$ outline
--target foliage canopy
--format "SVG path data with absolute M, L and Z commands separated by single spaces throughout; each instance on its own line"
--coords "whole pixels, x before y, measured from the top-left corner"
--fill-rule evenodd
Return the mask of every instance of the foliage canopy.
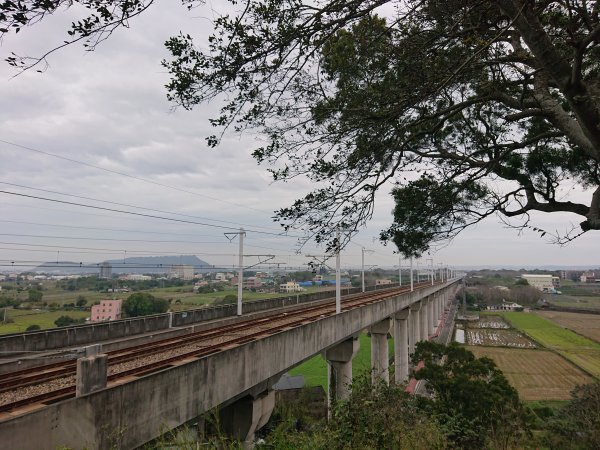
M 141 292 L 139 293 L 135 293 L 129 296 L 123 303 L 123 309 L 127 316 L 128 317 L 134 317 L 153 314 L 163 313 L 167 311 L 169 306 L 167 300 L 157 298 L 150 294 Z
M 433 394 L 432 399 L 423 401 L 429 403 L 432 413 L 442 425 L 448 437 L 459 448 L 513 448 L 529 431 L 528 419 L 517 393 L 491 359 L 485 357 L 476 358 L 473 353 L 456 343 L 446 346 L 429 341 L 418 342 L 415 352 L 412 357 L 413 363 L 424 362 L 424 366 L 415 373 L 415 379 L 427 380 L 427 387 Z
M 418 255 L 435 244 L 450 239 L 465 228 L 495 214 L 514 227 L 531 227 L 543 236 L 549 232 L 531 226 L 532 212 L 575 214 L 580 223 L 553 235 L 556 242 L 565 243 L 588 231 L 600 229 L 600 52 L 600 7 L 598 1 L 458 0 L 322 0 L 304 3 L 300 0 L 250 0 L 243 2 L 231 1 L 231 13 L 216 17 L 207 50 L 198 50 L 191 36 L 181 34 L 166 41 L 173 58 L 163 63 L 173 77 L 168 85 L 169 99 L 186 109 L 228 93 L 214 126 L 239 130 L 250 127 L 262 130 L 268 142 L 253 152 L 257 161 L 267 164 L 275 180 L 288 180 L 304 175 L 314 182 L 315 189 L 275 215 L 285 228 L 302 227 L 319 240 L 330 240 L 336 225 L 355 230 L 372 217 L 376 192 L 392 188 L 395 205 L 393 223 L 380 234 L 383 241 L 393 241 L 404 255 Z M 113 29 L 149 6 L 151 1 L 94 0 L 81 2 L 94 12 L 86 21 L 73 24 L 69 34 L 93 46 Z M 65 2 L 41 2 L 30 0 L 16 2 L 25 9 L 9 8 L 0 19 L 4 30 L 35 22 Z M 571 198 L 568 192 L 575 186 L 586 190 L 587 200 Z M 218 144 L 218 134 L 207 139 L 210 145 Z M 27 62 L 14 57 L 10 62 L 16 65 Z

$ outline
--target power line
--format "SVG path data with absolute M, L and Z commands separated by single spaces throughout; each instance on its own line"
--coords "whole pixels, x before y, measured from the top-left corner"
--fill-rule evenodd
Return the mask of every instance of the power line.
M 0 142 L 17 147 L 22 149 L 71 162 L 118 175 L 144 182 L 182 192 L 192 195 L 239 207 L 259 212 L 271 214 L 272 212 L 250 207 L 246 205 L 238 204 L 217 198 L 173 186 L 122 172 L 106 168 L 74 159 L 62 156 L 12 142 L 0 139 Z
M 63 236 L 47 235 L 22 234 L 12 233 L 0 233 L 0 236 L 28 237 L 35 238 L 63 239 L 70 240 L 80 240 L 103 241 L 128 242 L 158 243 L 172 243 L 195 244 L 223 244 L 223 242 L 207 241 L 192 241 L 170 240 L 158 240 L 136 239 L 126 239 L 104 238 L 82 237 Z
M 82 263 L 76 264 L 70 263 L 58 263 L 44 262 L 35 267 L 36 269 L 47 268 L 45 269 L 70 268 L 90 269 L 97 270 L 101 267 L 101 263 L 86 264 Z M 118 269 L 171 269 L 180 265 L 181 264 L 168 264 L 140 265 L 136 264 L 126 265 L 117 265 L 111 262 L 111 269 Z M 213 265 L 190 265 L 193 269 L 202 270 L 206 270 L 210 269 L 215 270 L 231 270 L 237 267 L 235 266 Z M 21 263 L 4 263 L 0 262 L 0 267 L 31 267 L 32 263 L 23 264 Z M 270 265 L 266 264 L 267 265 L 257 265 L 253 268 L 270 268 Z
M 111 249 L 91 247 L 84 247 L 41 244 L 33 244 L 6 242 L 0 242 L 1 245 L 11 245 L 25 247 L 33 247 L 33 249 L 2 247 L 0 248 L 6 250 L 53 253 L 61 252 L 67 254 L 73 253 L 84 254 L 111 254 L 124 256 L 130 254 L 156 255 L 154 254 L 177 256 L 217 256 L 228 257 L 237 256 L 237 253 L 223 253 L 201 252 L 195 252 L 191 253 L 187 252 L 172 251 L 155 251 L 141 250 L 119 249 Z M 284 254 L 276 254 L 277 257 L 292 257 L 296 255 Z M 39 250 L 36 248 L 46 248 L 50 250 Z
M 184 254 L 176 251 L 165 252 L 141 250 L 117 249 L 109 249 L 90 247 L 65 246 L 63 245 L 35 244 L 17 243 L 9 242 L 0 242 L 0 244 L 5 245 L 25 246 L 32 247 L 59 249 L 63 249 L 88 250 L 97 251 L 116 252 L 120 254 L 134 253 L 153 254 L 165 254 L 172 255 L 175 253 L 178 255 Z M 185 253 L 191 255 L 216 255 L 231 256 L 228 254 L 224 254 L 220 253 L 212 254 L 202 253 L 196 252 L 198 253 Z
M 0 190 L 0 193 L 35 199 L 58 203 L 82 207 L 126 214 L 144 217 L 177 222 L 204 226 L 230 230 L 237 230 L 237 228 L 199 222 L 181 219 L 172 218 L 153 215 L 104 207 L 90 205 L 62 200 L 54 199 L 26 194 L 13 192 L 4 190 Z M 298 238 L 299 236 L 290 235 L 283 233 L 276 233 L 257 230 L 248 229 L 245 231 L 261 234 L 285 237 L 291 237 Z
M 208 237 L 216 237 L 216 235 L 206 235 L 190 233 L 172 232 L 167 232 L 149 231 L 125 229 L 113 228 L 93 227 L 70 225 L 55 224 L 35 222 L 19 221 L 0 219 L 0 222 L 29 225 L 75 229 L 122 232 L 127 233 L 146 234 L 169 235 L 175 234 L 179 236 Z
M 39 188 L 18 184 L 0 181 L 0 184 L 3 184 L 11 186 L 54 194 L 88 200 L 120 206 L 135 208 L 147 211 L 156 212 L 173 215 L 217 222 L 236 225 L 238 226 L 251 227 L 269 230 L 276 230 L 275 228 L 265 227 L 240 223 L 197 216 L 150 208 L 129 204 L 105 200 L 84 196 Z

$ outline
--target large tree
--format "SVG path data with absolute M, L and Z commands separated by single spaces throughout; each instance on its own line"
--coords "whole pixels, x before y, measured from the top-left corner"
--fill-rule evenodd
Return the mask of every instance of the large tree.
M 529 431 L 528 419 L 517 393 L 491 359 L 484 357 L 478 358 L 463 346 L 453 343 L 448 346 L 429 341 L 418 342 L 412 358 L 413 363 L 423 362 L 423 367 L 415 372 L 415 379 L 426 380 L 428 390 L 433 394 L 423 399 L 424 404 L 441 425 L 456 448 L 474 449 L 479 448 L 517 448 Z
M 253 153 L 258 161 L 267 164 L 276 181 L 307 175 L 315 184 L 315 189 L 275 215 L 287 227 L 304 227 L 320 241 L 330 238 L 336 225 L 355 230 L 371 218 L 376 192 L 392 187 L 395 204 L 393 224 L 381 234 L 382 239 L 394 242 L 405 255 L 418 255 L 437 242 L 447 240 L 466 227 L 495 214 L 515 227 L 533 227 L 531 213 L 573 213 L 580 223 L 555 235 L 556 242 L 566 242 L 585 232 L 600 229 L 600 90 L 599 77 L 600 1 L 468 0 L 327 0 L 304 3 L 300 0 L 258 0 L 232 3 L 232 13 L 215 19 L 215 31 L 204 50 L 199 50 L 190 35 L 180 35 L 167 41 L 173 59 L 163 62 L 173 76 L 168 86 L 170 100 L 188 109 L 228 92 L 220 114 L 211 121 L 216 127 L 242 130 L 248 127 L 261 129 L 268 141 Z M 76 25 L 70 32 L 87 40 L 106 35 L 106 28 Z M 586 191 L 587 201 L 575 200 L 568 195 L 573 186 Z M 108 4 L 131 7 L 129 2 L 100 0 L 90 4 L 93 9 Z M 207 139 L 210 145 L 218 145 L 219 133 Z M 113 16 L 92 23 L 115 22 Z M 146 4 L 133 2 L 140 11 Z M 25 5 L 46 5 L 37 1 Z
M 169 306 L 167 300 L 157 298 L 148 293 L 140 292 L 130 295 L 123 303 L 123 309 L 127 317 L 134 317 L 153 314 L 163 313 L 167 311 Z

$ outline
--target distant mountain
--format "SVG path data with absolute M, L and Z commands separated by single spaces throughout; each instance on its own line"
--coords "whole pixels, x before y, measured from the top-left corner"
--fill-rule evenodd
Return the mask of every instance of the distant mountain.
M 194 270 L 198 272 L 212 271 L 212 265 L 202 260 L 195 256 L 185 255 L 180 256 L 161 256 L 133 257 L 117 260 L 110 260 L 106 261 L 113 266 L 112 273 L 168 273 L 173 265 L 190 265 L 194 266 Z
M 131 257 L 123 259 L 103 261 L 112 265 L 112 273 L 116 274 L 131 273 L 148 273 L 152 274 L 169 273 L 173 265 L 189 265 L 193 266 L 195 272 L 208 272 L 217 271 L 223 269 L 216 269 L 211 265 L 195 256 L 185 255 L 179 256 L 163 256 Z M 83 264 L 78 262 L 66 261 L 48 262 L 31 269 L 34 272 L 41 272 L 51 274 L 90 274 L 99 273 L 101 262 L 89 264 Z
M 466 270 L 470 271 L 481 270 L 500 270 L 504 269 L 509 270 L 536 270 L 557 271 L 561 270 L 570 271 L 577 271 L 595 269 L 599 267 L 600 265 L 596 264 L 584 265 L 546 265 L 542 264 L 538 265 L 529 264 L 521 265 L 499 264 L 495 265 L 488 265 L 456 266 L 455 268 L 459 270 Z

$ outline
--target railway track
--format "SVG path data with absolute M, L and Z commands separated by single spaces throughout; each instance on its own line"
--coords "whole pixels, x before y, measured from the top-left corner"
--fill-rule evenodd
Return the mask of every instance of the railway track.
M 329 301 L 325 304 L 296 308 L 282 312 L 277 312 L 261 318 L 249 318 L 238 323 L 210 329 L 108 352 L 109 375 L 107 381 L 109 387 L 127 378 L 143 376 L 195 358 L 200 358 L 292 328 L 303 325 L 335 313 L 335 301 Z M 62 361 L 31 369 L 27 369 L 6 374 L 0 382 L 0 421 L 5 413 L 9 413 L 32 404 L 51 404 L 75 396 L 76 361 Z M 342 311 L 358 308 L 410 290 L 408 286 L 383 291 L 357 294 L 342 300 Z M 426 282 L 414 285 L 416 290 L 432 285 Z

